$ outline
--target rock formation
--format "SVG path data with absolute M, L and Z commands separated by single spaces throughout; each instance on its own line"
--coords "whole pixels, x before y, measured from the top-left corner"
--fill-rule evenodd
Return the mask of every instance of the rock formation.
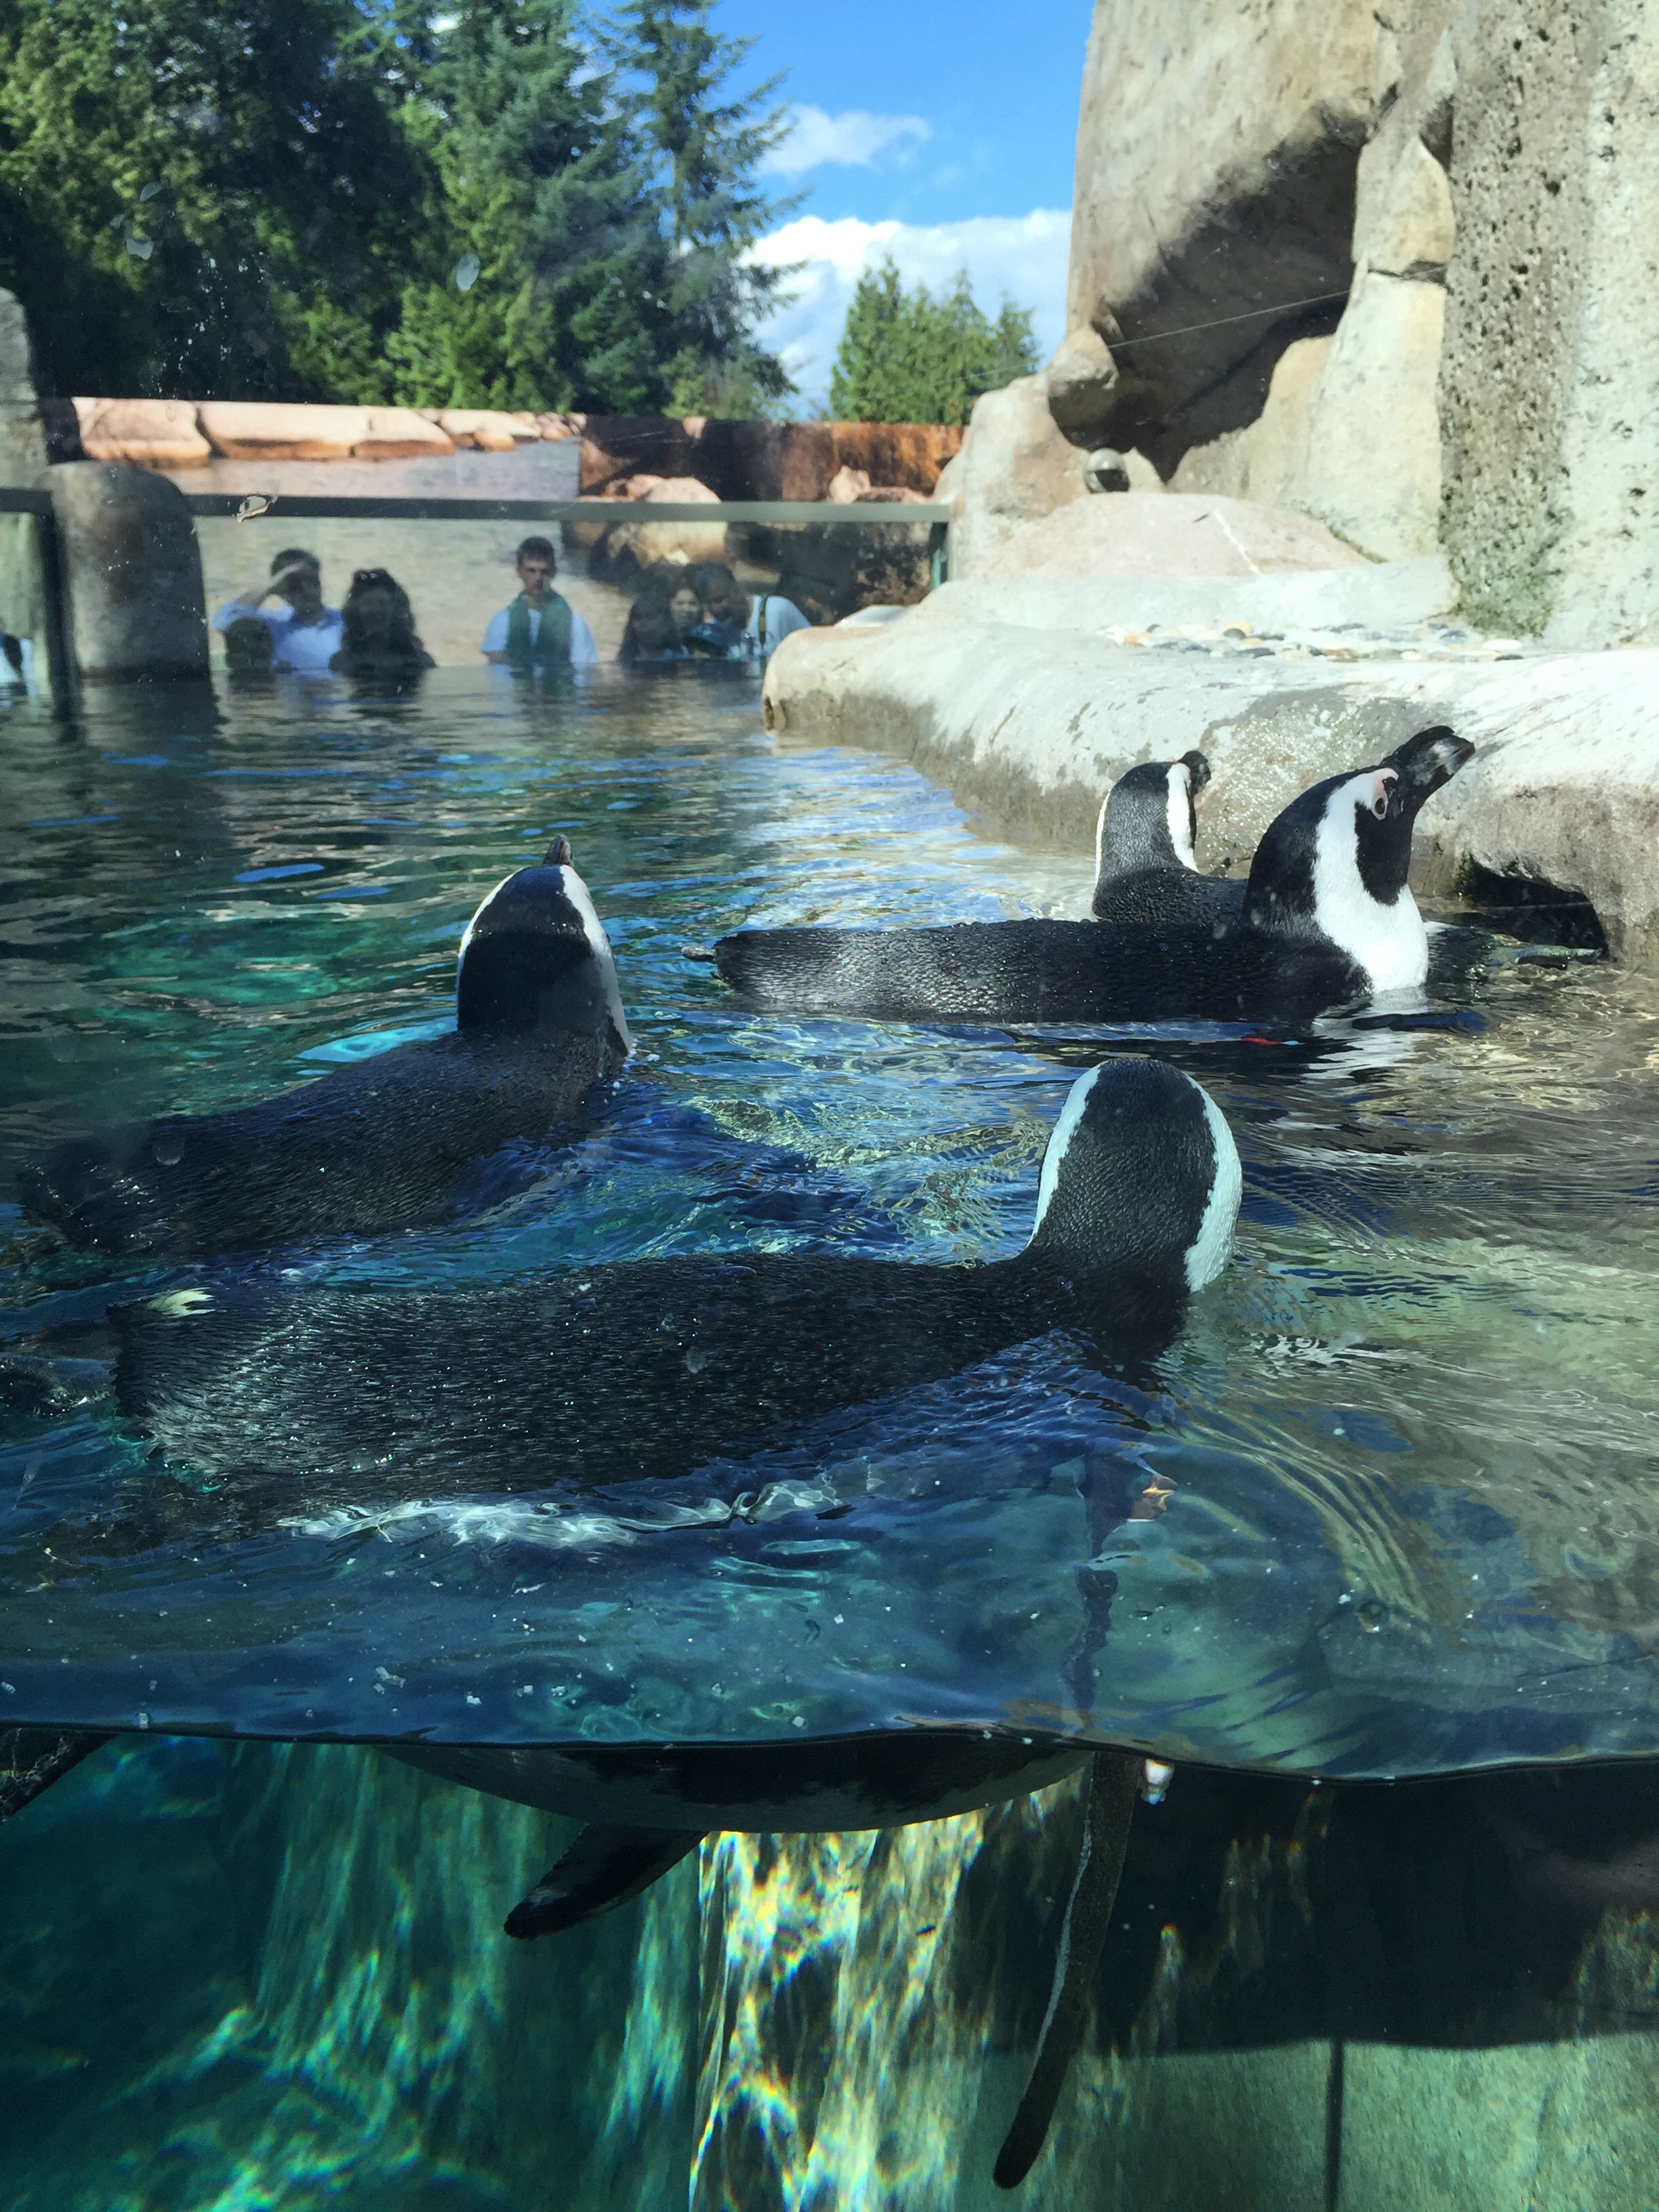
M 984 574 L 1002 535 L 1078 496 L 1064 446 L 1139 450 L 1176 490 L 1218 493 L 1302 512 L 1376 560 L 1449 553 L 1474 619 L 1573 647 L 1653 640 L 1659 629 L 1659 425 L 1650 363 L 1659 356 L 1659 273 L 1653 216 L 1659 183 L 1659 18 L 1638 0 L 1602 0 L 1566 16 L 1538 0 L 1401 0 L 1386 16 L 1358 0 L 1198 0 L 1174 12 L 1152 0 L 1096 0 L 1081 100 L 1066 338 L 1042 377 L 985 398 L 949 487 L 960 501 L 957 574 Z

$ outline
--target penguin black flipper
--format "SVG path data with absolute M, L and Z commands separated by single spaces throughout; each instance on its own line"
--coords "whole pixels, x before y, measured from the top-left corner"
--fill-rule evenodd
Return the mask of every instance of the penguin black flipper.
M 1084 1832 L 1078 1867 L 1060 1932 L 1054 1984 L 1027 2087 L 998 2155 L 993 2175 L 997 2187 L 1011 2191 L 1024 2180 L 1042 2149 L 1073 2059 L 1085 2036 L 1092 1987 L 1115 1906 L 1139 1785 L 1140 1759 L 1131 1753 L 1100 1752 L 1094 1758 L 1086 1801 Z
M 508 1936 L 523 1941 L 562 1931 L 611 1911 L 641 1894 L 699 1845 L 703 1832 L 651 1829 L 616 1825 L 585 1826 L 568 1849 L 508 1915 L 503 1925 Z
M 109 1740 L 109 1733 L 21 1727 L 0 1729 L 0 1822 L 17 1814 Z

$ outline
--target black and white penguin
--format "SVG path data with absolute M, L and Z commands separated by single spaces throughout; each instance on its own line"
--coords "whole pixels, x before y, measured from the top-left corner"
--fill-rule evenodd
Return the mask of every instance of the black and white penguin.
M 1331 777 L 1305 791 L 1271 823 L 1254 857 L 1239 917 L 1115 924 L 1036 920 L 885 931 L 825 928 L 744 931 L 719 940 L 714 952 L 722 978 L 755 1007 L 798 1012 L 1029 1022 L 1154 1021 L 1176 1018 L 1304 1019 L 1333 1006 L 1421 992 L 1429 970 L 1429 936 L 1407 884 L 1413 824 L 1420 806 L 1472 757 L 1473 746 L 1445 726 L 1423 730 L 1373 766 Z
M 1115 1364 L 1139 1364 L 1170 1341 L 1191 1298 L 1224 1265 L 1239 1202 L 1239 1160 L 1223 1115 L 1190 1078 L 1147 1060 L 1107 1060 L 1074 1084 L 1044 1154 L 1032 1237 L 1019 1254 L 989 1264 L 942 1266 L 764 1251 L 619 1263 L 511 1285 L 413 1291 L 226 1282 L 114 1309 L 117 1404 L 169 1454 L 223 1478 L 212 1504 L 218 1528 L 416 1494 L 544 1492 L 557 1497 L 643 1479 L 686 1475 L 709 1461 L 760 1449 L 804 1421 L 933 1382 L 1055 1328 L 1075 1329 Z
M 1176 760 L 1144 763 L 1128 770 L 1113 785 L 1102 806 L 1097 826 L 1096 854 L 1097 878 L 1091 904 L 1096 920 L 1114 924 L 1150 924 L 1195 920 L 1231 921 L 1243 908 L 1245 883 L 1200 874 L 1195 857 L 1196 800 L 1211 779 L 1208 759 L 1194 749 Z
M 439 1218 L 464 1170 L 514 1139 L 572 1138 L 580 1133 L 591 1092 L 620 1072 L 632 1048 L 610 947 L 566 839 L 559 836 L 541 864 L 512 872 L 480 903 L 460 940 L 455 1031 L 397 1047 L 258 1103 L 206 1116 L 169 1115 L 58 1146 L 22 1176 L 23 1205 L 73 1243 L 116 1255 L 202 1255 L 338 1236 L 374 1234 Z

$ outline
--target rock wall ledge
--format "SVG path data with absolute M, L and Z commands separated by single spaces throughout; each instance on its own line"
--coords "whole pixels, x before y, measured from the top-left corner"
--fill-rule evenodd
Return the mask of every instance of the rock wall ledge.
M 1620 963 L 1659 974 L 1659 732 L 1652 716 L 1659 649 L 1563 653 L 1478 636 L 1433 615 L 1440 565 L 1432 559 L 1316 577 L 1250 578 L 1218 599 L 1212 580 L 1162 579 L 1109 588 L 1036 579 L 951 583 L 896 619 L 797 634 L 776 653 L 765 680 L 765 720 L 784 742 L 868 746 L 906 758 L 1001 832 L 1060 850 L 1089 851 L 1101 794 L 1131 764 L 1201 746 L 1215 772 L 1200 819 L 1200 865 L 1242 869 L 1266 824 L 1297 790 L 1343 767 L 1371 759 L 1426 722 L 1446 720 L 1477 743 L 1477 759 L 1424 811 L 1418 838 L 1419 888 L 1449 894 L 1470 866 L 1541 880 L 1591 902 Z M 1374 619 L 1386 602 L 1395 627 Z

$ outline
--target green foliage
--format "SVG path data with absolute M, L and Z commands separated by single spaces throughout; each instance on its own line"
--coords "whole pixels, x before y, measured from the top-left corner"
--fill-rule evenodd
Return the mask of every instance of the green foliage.
M 357 398 L 375 381 L 379 337 L 395 319 L 400 236 L 423 210 L 427 188 L 351 0 L 285 0 L 281 9 L 211 0 L 143 0 L 123 13 L 100 0 L 11 0 L 0 12 L 0 278 L 28 308 L 46 373 L 58 391 Z
M 669 365 L 662 403 L 672 412 L 750 417 L 769 412 L 793 389 L 781 362 L 754 343 L 752 330 L 780 297 L 792 271 L 747 263 L 745 251 L 798 203 L 770 201 L 754 182 L 756 166 L 787 132 L 787 111 L 772 102 L 782 80 L 775 76 L 745 94 L 730 93 L 729 82 L 755 42 L 719 35 L 709 27 L 710 0 L 623 0 L 609 40 L 611 54 L 639 105 L 641 131 L 666 218 L 648 303 L 659 358 Z
M 988 319 L 974 300 L 968 274 L 962 270 L 949 291 L 935 295 L 921 284 L 908 291 L 890 256 L 862 274 L 850 304 L 831 375 L 831 414 L 841 420 L 955 424 L 965 423 L 979 395 L 1035 371 L 1038 363 L 1030 311 L 1005 301 L 995 319 Z
M 708 29 L 709 0 L 629 0 L 608 32 L 593 33 L 568 0 L 0 0 L 0 281 L 24 301 L 50 390 L 147 396 L 249 397 L 616 411 L 754 412 L 789 391 L 781 367 L 752 337 L 782 278 L 741 258 L 780 213 L 755 186 L 754 168 L 782 130 L 769 85 L 742 96 L 728 86 L 749 46 Z

